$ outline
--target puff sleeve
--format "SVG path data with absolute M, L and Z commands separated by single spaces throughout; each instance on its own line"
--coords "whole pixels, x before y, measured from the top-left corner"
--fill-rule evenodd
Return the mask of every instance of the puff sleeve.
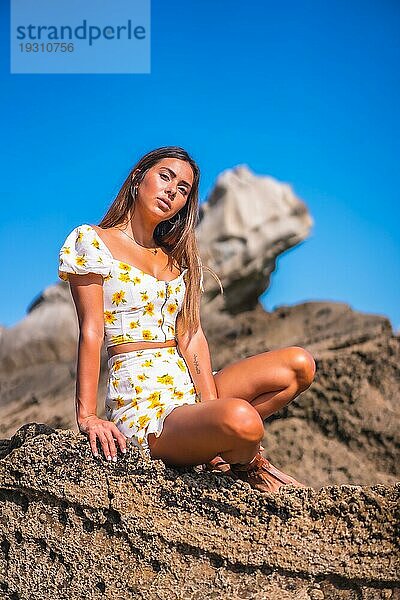
M 103 275 L 104 277 L 109 275 L 112 267 L 112 260 L 110 254 L 106 252 L 99 239 L 95 230 L 90 225 L 79 225 L 70 232 L 60 250 L 59 255 L 58 277 L 66 282 L 70 273 L 83 275 L 89 273 L 97 273 Z

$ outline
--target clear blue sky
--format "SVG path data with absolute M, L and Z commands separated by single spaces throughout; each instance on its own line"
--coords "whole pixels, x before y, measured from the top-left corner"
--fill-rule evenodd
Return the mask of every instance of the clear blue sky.
M 199 163 L 202 172 L 201 197 L 204 201 L 221 170 L 245 163 L 257 174 L 267 174 L 291 184 L 297 194 L 305 201 L 316 224 L 309 239 L 280 257 L 270 290 L 262 298 L 266 308 L 312 300 L 335 300 L 349 303 L 356 310 L 389 316 L 395 329 L 400 328 L 400 237 L 399 232 L 400 196 L 400 4 L 395 0 L 246 2 L 234 0 L 172 1 L 152 0 L 152 70 L 150 75 L 9 75 L 9 13 L 4 1 L 1 6 L 1 178 L 2 216 L 0 224 L 1 278 L 1 325 L 14 325 L 25 315 L 26 307 L 45 287 L 57 281 L 58 249 L 69 231 L 80 222 L 98 223 L 134 162 L 147 150 L 164 145 L 183 145 Z

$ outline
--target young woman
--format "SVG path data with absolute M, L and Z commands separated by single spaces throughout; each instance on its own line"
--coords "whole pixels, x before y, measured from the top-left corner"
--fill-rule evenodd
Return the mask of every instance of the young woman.
M 309 352 L 296 346 L 265 352 L 230 364 L 218 372 L 212 372 L 209 348 L 200 323 L 200 299 L 203 289 L 203 267 L 196 244 L 195 231 L 198 215 L 199 168 L 186 151 L 178 147 L 161 147 L 143 156 L 133 168 L 111 206 L 98 226 L 86 224 L 77 226 L 67 237 L 60 251 L 59 262 L 59 277 L 69 282 L 80 326 L 76 394 L 76 416 L 79 429 L 88 436 L 93 454 L 98 457 L 97 439 L 108 460 L 117 460 L 117 446 L 126 453 L 126 438 L 130 439 L 146 455 L 173 465 L 202 465 L 209 470 L 218 469 L 243 480 L 261 491 L 274 491 L 286 484 L 302 486 L 298 481 L 280 471 L 261 455 L 260 444 L 264 434 L 263 421 L 309 387 L 315 375 L 315 363 Z M 106 419 L 99 418 L 95 412 L 100 365 L 100 353 L 104 338 L 108 352 L 108 383 L 105 403 Z

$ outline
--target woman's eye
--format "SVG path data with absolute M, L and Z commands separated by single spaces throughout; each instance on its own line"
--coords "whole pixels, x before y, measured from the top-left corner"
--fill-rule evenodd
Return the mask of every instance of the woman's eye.
M 169 177 L 166 173 L 160 173 L 160 175 L 163 179 L 164 178 L 169 181 L 170 178 Z M 186 188 L 181 187 L 180 189 L 182 193 L 186 196 L 188 195 L 188 192 Z

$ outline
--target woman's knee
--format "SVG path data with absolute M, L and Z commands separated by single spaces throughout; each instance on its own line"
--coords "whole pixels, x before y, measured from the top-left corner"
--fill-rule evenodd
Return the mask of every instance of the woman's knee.
M 219 409 L 218 419 L 219 425 L 223 432 L 231 436 L 251 442 L 256 442 L 261 441 L 264 436 L 264 427 L 263 422 L 257 410 L 248 402 L 240 398 L 233 397 L 219 400 Z
M 315 361 L 311 353 L 303 348 L 295 346 L 290 347 L 291 357 L 291 366 L 294 372 L 299 389 L 302 391 L 308 388 L 314 380 L 316 369 Z

